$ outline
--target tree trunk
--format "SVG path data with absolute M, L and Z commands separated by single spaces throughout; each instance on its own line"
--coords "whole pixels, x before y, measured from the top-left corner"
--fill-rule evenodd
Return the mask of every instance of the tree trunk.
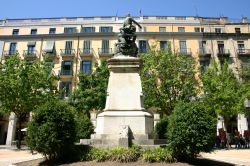
M 21 117 L 18 117 L 18 126 L 17 137 L 17 141 L 16 145 L 18 149 L 21 149 L 21 137 L 22 135 L 21 130 L 22 120 L 21 122 Z

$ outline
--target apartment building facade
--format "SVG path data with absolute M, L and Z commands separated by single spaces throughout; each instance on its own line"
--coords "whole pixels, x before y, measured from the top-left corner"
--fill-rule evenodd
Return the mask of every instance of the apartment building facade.
M 21 58 L 28 60 L 43 59 L 46 57 L 47 61 L 53 65 L 53 72 L 61 77 L 57 88 L 66 90 L 64 96 L 68 97 L 76 87 L 79 80 L 77 75 L 81 72 L 88 73 L 92 71 L 95 63 L 108 59 L 113 56 L 116 40 L 117 42 L 117 34 L 124 21 L 125 17 L 110 16 L 112 17 L 80 17 L 50 18 L 12 19 L 0 20 L 0 56 L 1 60 L 18 53 Z M 236 74 L 242 68 L 250 66 L 250 24 L 248 18 L 243 18 L 239 20 L 231 20 L 225 17 L 214 18 L 212 17 L 173 16 L 142 16 L 133 18 L 142 25 L 142 29 L 137 29 L 137 44 L 139 48 L 139 53 L 146 53 L 152 45 L 162 49 L 170 49 L 174 52 L 178 52 L 184 55 L 193 57 L 199 63 L 202 73 L 208 67 L 212 58 L 221 64 L 225 60 L 229 61 L 230 66 Z M 0 144 L 9 144 L 14 138 L 15 131 L 11 127 L 10 123 L 14 124 L 15 117 L 11 116 L 10 119 L 0 118 Z M 248 128 L 247 118 L 239 114 L 241 120 L 236 124 L 241 132 Z M 223 127 L 222 119 L 218 124 L 218 128 Z

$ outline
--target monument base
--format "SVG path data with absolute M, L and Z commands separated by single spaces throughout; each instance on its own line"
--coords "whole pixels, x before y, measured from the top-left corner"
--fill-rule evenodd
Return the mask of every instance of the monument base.
M 103 112 L 97 115 L 96 124 L 95 134 L 91 135 L 91 140 L 81 140 L 81 144 L 90 144 L 96 146 L 107 147 L 120 146 L 124 146 L 128 147 L 133 143 L 141 145 L 145 144 L 148 145 L 153 145 L 157 142 L 153 138 L 154 117 L 151 113 L 144 111 L 142 88 L 140 76 L 140 70 L 142 61 L 138 58 L 119 55 L 115 57 L 108 60 L 108 67 L 110 71 L 109 83 L 108 84 L 106 103 L 105 108 Z

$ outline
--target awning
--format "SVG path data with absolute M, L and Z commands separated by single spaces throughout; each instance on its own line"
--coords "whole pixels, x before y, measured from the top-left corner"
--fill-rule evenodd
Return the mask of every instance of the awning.
M 55 41 L 47 41 L 47 43 L 44 50 L 46 52 L 53 52 L 55 43 Z
M 34 41 L 30 41 L 26 44 L 29 46 L 35 46 L 36 44 L 36 42 Z

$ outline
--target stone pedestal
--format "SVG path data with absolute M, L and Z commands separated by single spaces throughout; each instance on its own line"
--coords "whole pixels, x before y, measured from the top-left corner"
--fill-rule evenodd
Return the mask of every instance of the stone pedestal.
M 99 139 L 103 141 L 106 140 L 113 140 L 109 143 L 118 146 L 123 138 L 124 141 L 124 135 L 122 136 L 124 126 L 128 126 L 130 131 L 128 134 L 128 139 L 143 140 L 150 139 L 153 135 L 153 128 L 154 124 L 153 117 L 150 113 L 146 112 L 143 106 L 143 97 L 142 90 L 141 81 L 139 73 L 141 65 L 141 61 L 139 58 L 120 56 L 108 60 L 108 66 L 110 71 L 110 75 L 108 84 L 106 104 L 104 112 L 97 115 L 96 134 L 92 135 L 92 139 Z

